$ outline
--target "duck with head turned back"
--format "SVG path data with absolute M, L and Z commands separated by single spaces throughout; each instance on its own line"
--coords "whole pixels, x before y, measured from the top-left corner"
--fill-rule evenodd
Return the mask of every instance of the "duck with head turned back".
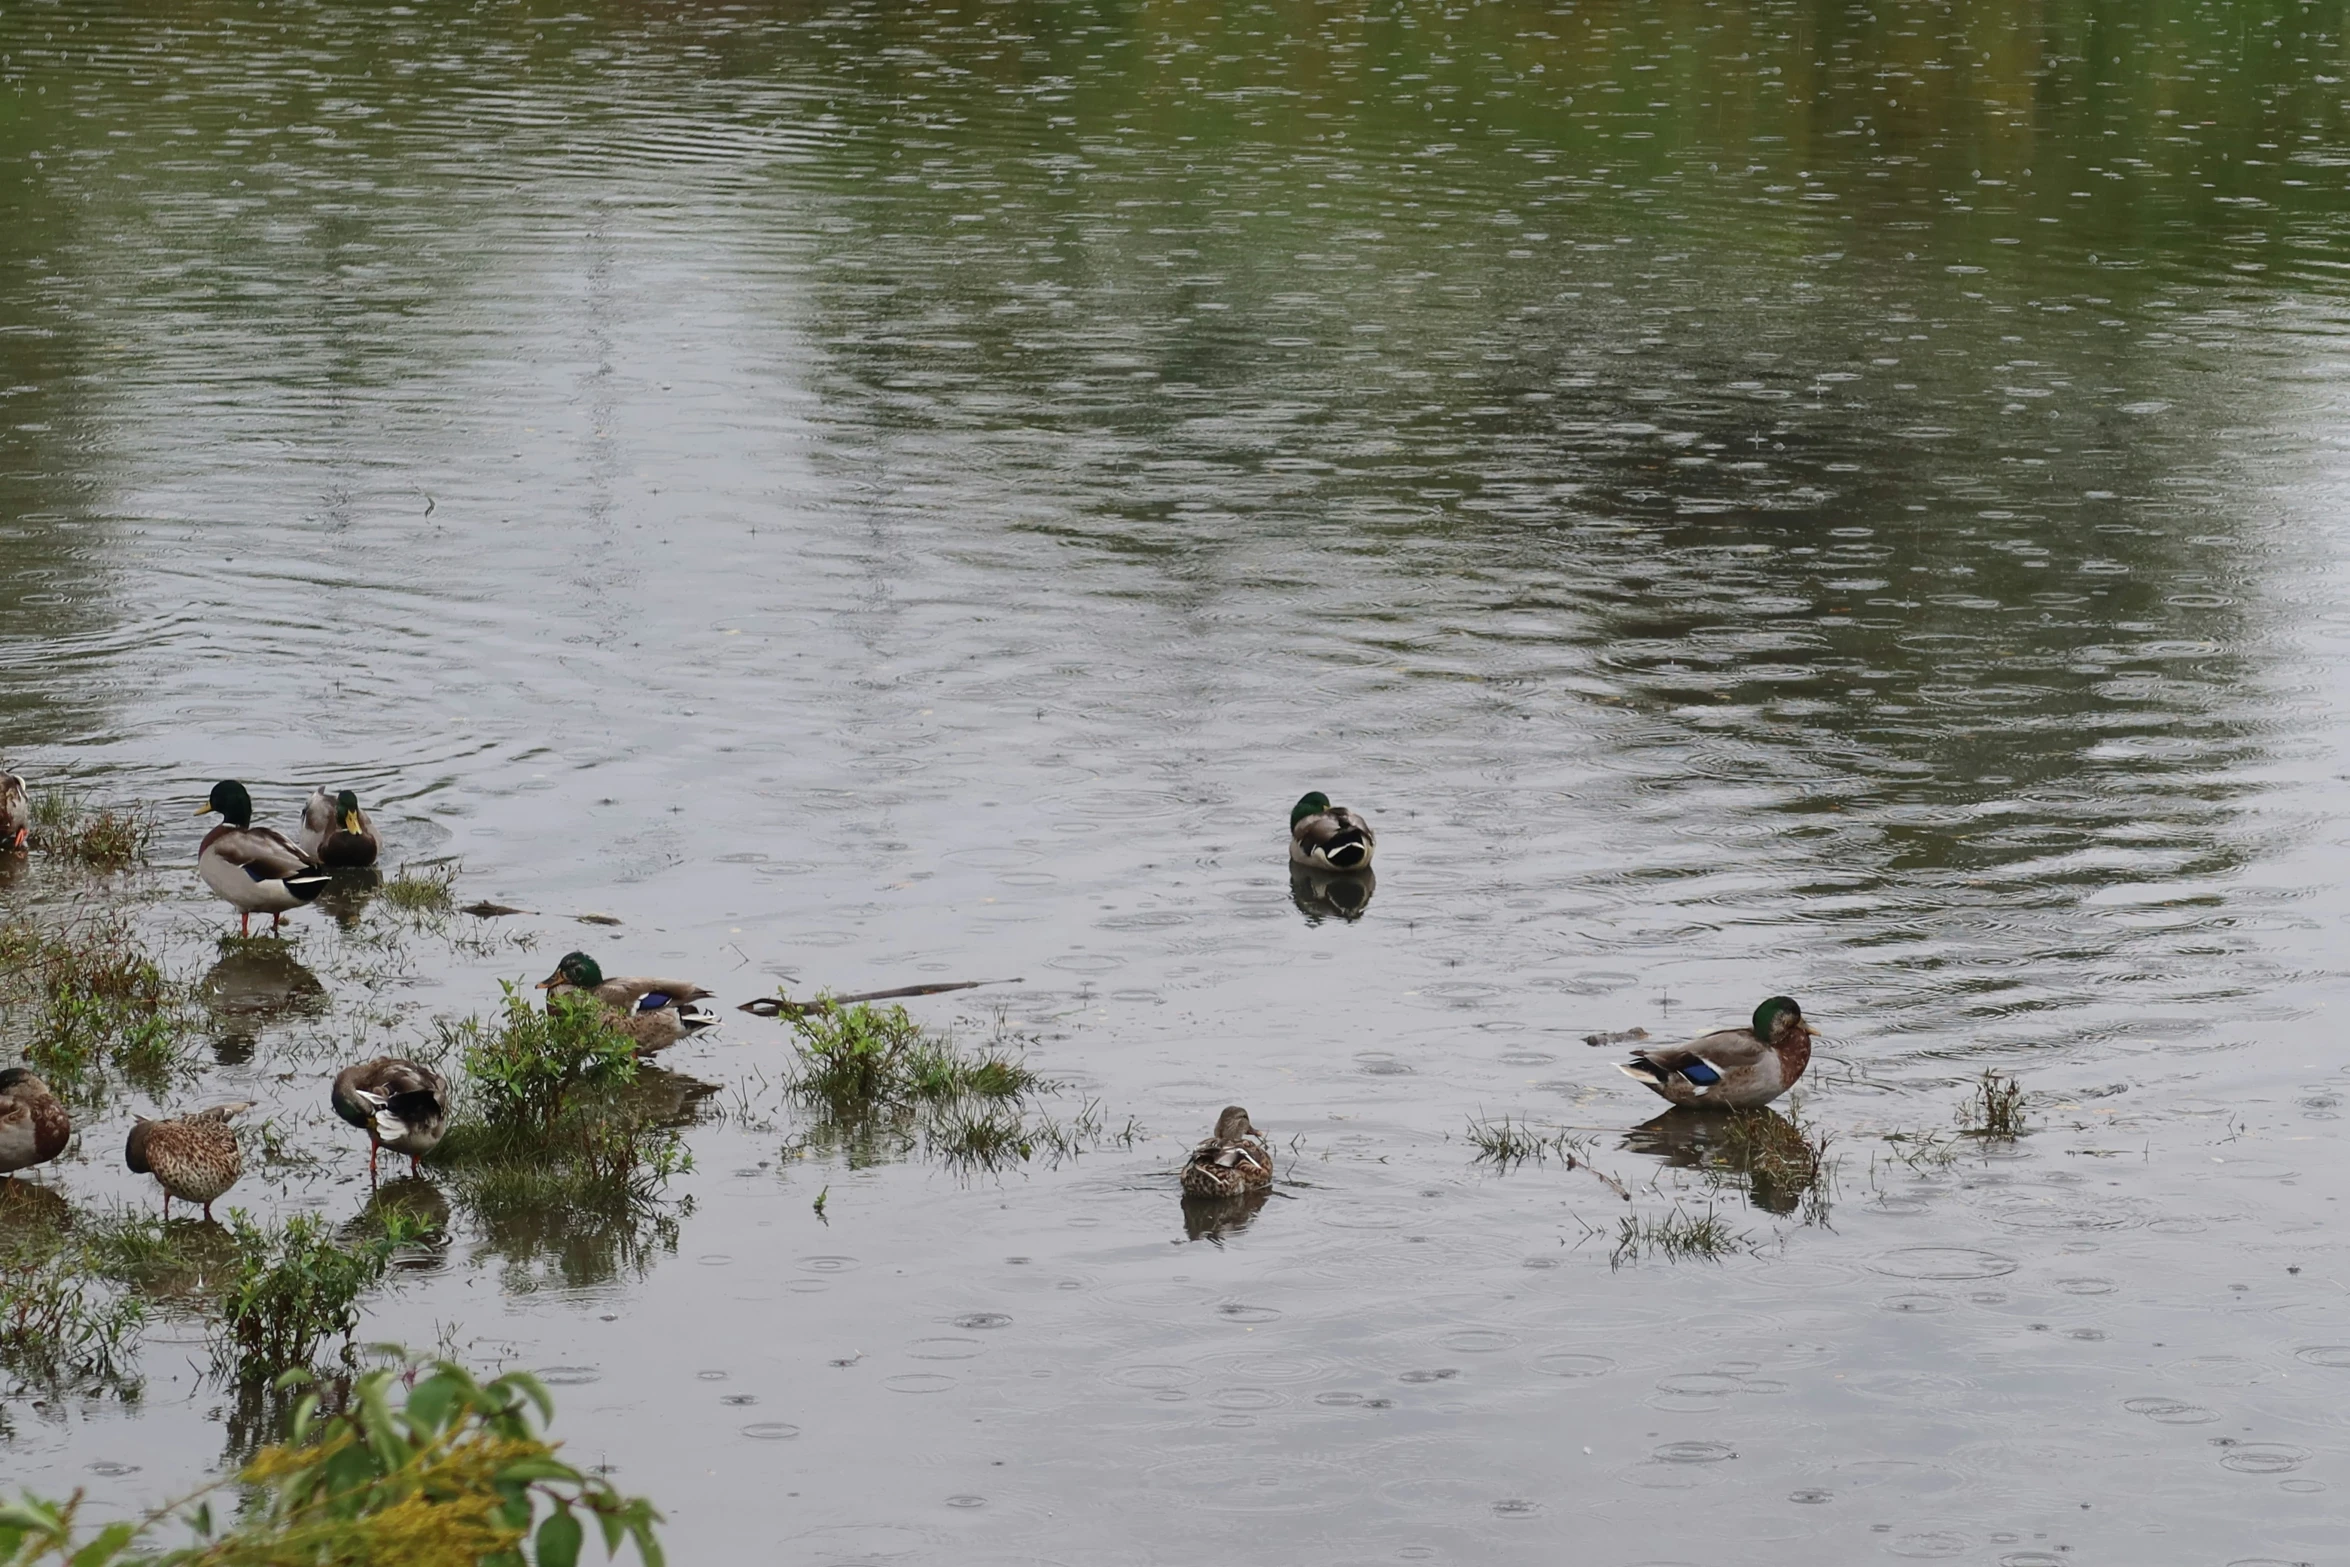
M 1357 872 L 1369 869 L 1375 848 L 1375 836 L 1367 821 L 1348 807 L 1334 806 L 1322 791 L 1311 791 L 1299 800 L 1292 810 L 1290 858 L 1296 865 L 1340 872 Z
M 403 1058 L 382 1057 L 346 1068 L 335 1078 L 330 1095 L 332 1106 L 340 1118 L 367 1131 L 370 1138 L 370 1180 L 376 1181 L 380 1149 L 388 1147 L 411 1158 L 412 1174 L 421 1175 L 420 1157 L 438 1144 L 447 1129 L 448 1087 L 443 1075 Z
M 696 1003 L 714 993 L 696 984 L 681 980 L 634 976 L 606 979 L 594 958 L 577 951 L 564 955 L 555 972 L 537 986 L 551 997 L 572 994 L 593 995 L 615 1014 L 612 1025 L 635 1043 L 640 1053 L 653 1053 L 719 1023 L 717 1013 Z
M 1641 1049 L 1618 1068 L 1676 1105 L 1747 1110 L 1767 1104 L 1789 1090 L 1807 1068 L 1817 1030 L 1806 1022 L 1797 1003 L 1787 996 L 1773 996 L 1759 1005 L 1748 1028 L 1715 1030 L 1680 1046 Z
M 242 1172 L 241 1149 L 230 1121 L 253 1106 L 247 1101 L 214 1106 L 185 1117 L 160 1120 L 137 1119 L 125 1144 L 126 1165 L 133 1173 L 152 1174 L 165 1191 L 164 1215 L 167 1220 L 172 1197 L 202 1204 L 206 1221 L 211 1221 L 211 1204 L 233 1186 Z
M 65 1148 L 72 1134 L 71 1118 L 45 1082 L 28 1069 L 18 1067 L 0 1071 L 0 1177 L 55 1159 Z
M 254 913 L 270 913 L 276 930 L 285 912 L 313 901 L 331 884 L 331 878 L 316 860 L 271 828 L 252 826 L 252 798 L 241 783 L 231 780 L 216 784 L 198 815 L 218 812 L 224 819 L 201 842 L 198 861 L 199 874 L 209 889 L 240 911 L 240 934 L 249 934 L 249 918 Z
M 1213 1133 L 1193 1150 L 1179 1175 L 1184 1192 L 1197 1197 L 1232 1197 L 1269 1187 L 1273 1177 L 1272 1155 L 1261 1133 L 1253 1125 L 1245 1108 L 1235 1105 L 1222 1110 Z
M 348 788 L 331 797 L 323 787 L 316 788 L 306 803 L 299 838 L 301 848 L 326 868 L 362 868 L 376 864 L 382 842 L 370 817 L 361 809 L 356 794 Z
M 28 844 L 32 818 L 29 796 L 23 779 L 12 772 L 0 771 L 0 853 L 24 851 Z

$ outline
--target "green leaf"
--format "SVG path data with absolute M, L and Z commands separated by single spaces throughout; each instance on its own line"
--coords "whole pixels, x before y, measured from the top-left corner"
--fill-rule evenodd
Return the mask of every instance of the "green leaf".
M 577 1517 L 567 1507 L 559 1506 L 542 1523 L 536 1534 L 536 1567 L 575 1567 L 581 1548 L 584 1531 Z

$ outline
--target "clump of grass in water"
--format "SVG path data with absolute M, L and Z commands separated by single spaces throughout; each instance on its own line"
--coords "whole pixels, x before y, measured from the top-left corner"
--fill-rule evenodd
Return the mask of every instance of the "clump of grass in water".
M 423 867 L 414 871 L 404 862 L 396 875 L 384 880 L 377 895 L 391 907 L 414 916 L 448 915 L 454 911 L 453 888 L 461 867 L 453 864 Z
M 1723 1157 L 1732 1170 L 1748 1178 L 1756 1205 L 1782 1213 L 1800 1205 L 1804 1224 L 1825 1226 L 1832 1204 L 1836 1162 L 1827 1155 L 1834 1135 L 1766 1111 L 1735 1111 L 1724 1117 L 1719 1136 Z
M 612 1026 L 610 1009 L 591 994 L 552 995 L 542 1012 L 512 982 L 502 982 L 505 996 L 504 1018 L 492 1025 L 475 1018 L 440 1025 L 442 1050 L 460 1057 L 475 1106 L 490 1129 L 542 1135 L 552 1132 L 580 1096 L 591 1091 L 623 1087 L 635 1080 L 638 1066 L 634 1043 Z
M 1650 1258 L 1678 1261 L 1689 1259 L 1717 1260 L 1743 1247 L 1747 1238 L 1709 1208 L 1700 1214 L 1691 1214 L 1677 1204 L 1669 1214 L 1658 1216 L 1627 1215 L 1620 1220 L 1610 1262 L 1612 1268 Z
M 33 799 L 34 844 L 42 850 L 99 870 L 121 870 L 144 860 L 153 835 L 153 824 L 134 808 L 90 807 L 69 790 L 45 789 Z
M 541 1428 L 553 1415 L 552 1401 L 537 1380 L 517 1371 L 483 1384 L 455 1363 L 443 1361 L 376 1369 L 356 1378 L 341 1413 L 322 1416 L 318 1395 L 306 1392 L 293 1412 L 287 1442 L 266 1448 L 234 1474 L 86 1539 L 76 1525 L 79 1495 L 61 1504 L 26 1495 L 0 1510 L 0 1560 L 24 1567 L 47 1561 L 90 1567 L 138 1563 L 254 1567 L 293 1562 L 399 1562 L 405 1567 L 476 1567 L 485 1562 L 574 1567 L 591 1521 L 611 1552 L 627 1537 L 646 1567 L 661 1567 L 663 1557 L 653 1528 L 661 1518 L 646 1499 L 622 1496 L 607 1481 L 566 1463 Z M 158 1554 L 150 1541 L 168 1526 L 173 1534 L 192 1527 L 196 1545 Z M 214 1517 L 210 1494 L 235 1484 L 242 1492 L 224 1527 Z
M 790 1091 L 802 1099 L 824 1105 L 837 1116 L 856 1116 L 887 1108 L 969 1099 L 1014 1100 L 1045 1086 L 1039 1076 L 1020 1061 L 1000 1053 L 970 1052 L 923 1029 L 902 1007 L 822 1005 L 790 1018 L 801 1066 Z
M 144 1303 L 131 1292 L 109 1288 L 86 1264 L 82 1252 L 59 1227 L 35 1222 L 11 1227 L 0 1253 L 0 1366 L 17 1378 L 46 1388 L 123 1386 L 138 1331 L 147 1317 Z
M 1986 1068 L 1973 1086 L 1971 1097 L 1958 1115 L 1961 1131 L 1976 1137 L 2013 1140 L 2026 1130 L 2024 1111 L 2025 1094 L 2018 1080 Z
M 94 1081 L 101 1067 L 113 1066 L 144 1087 L 159 1088 L 185 1059 L 189 1038 L 201 1021 L 192 991 L 144 948 L 126 917 L 105 913 L 54 926 L 23 920 L 0 926 L 0 998 L 26 1007 L 32 1024 L 21 1040 L 26 1058 L 67 1097 L 88 1100 L 102 1085 Z
M 1478 1161 L 1494 1163 L 1501 1172 L 1524 1162 L 1544 1163 L 1555 1154 L 1572 1170 L 1581 1163 L 1582 1144 L 1564 1130 L 1543 1132 L 1528 1122 L 1506 1116 L 1496 1119 L 1470 1118 L 1467 1129 L 1468 1140 L 1478 1149 Z
M 310 1366 L 327 1340 L 340 1334 L 347 1343 L 358 1326 L 360 1298 L 382 1280 L 397 1250 L 423 1233 L 423 1226 L 407 1215 L 387 1214 L 375 1232 L 349 1247 L 339 1243 L 323 1219 L 299 1214 L 274 1229 L 257 1226 L 240 1212 L 232 1214 L 230 1230 L 239 1258 L 221 1299 L 221 1328 L 214 1355 L 218 1367 L 248 1381 Z

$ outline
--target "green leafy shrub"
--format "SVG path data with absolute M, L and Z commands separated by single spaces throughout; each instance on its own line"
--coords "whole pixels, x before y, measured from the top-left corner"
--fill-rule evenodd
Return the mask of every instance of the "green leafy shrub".
M 888 1106 L 962 1099 L 1012 1099 L 1042 1087 L 1039 1077 L 1023 1063 L 998 1051 L 967 1051 L 923 1029 L 902 1007 L 820 1005 L 790 1017 L 801 1066 L 792 1091 L 837 1113 L 853 1114 Z
M 443 1028 L 444 1043 L 461 1057 L 475 1108 L 489 1126 L 544 1134 L 553 1130 L 583 1090 L 623 1087 L 635 1079 L 638 1066 L 634 1043 L 612 1026 L 611 1010 L 590 994 L 550 996 L 544 1011 L 532 1006 L 523 991 L 504 981 L 505 1017 L 493 1026 L 472 1018 Z
M 567 1464 L 541 1430 L 554 1406 L 537 1379 L 516 1371 L 484 1383 L 451 1362 L 370 1371 L 354 1381 L 345 1412 L 325 1415 L 315 1394 L 301 1399 L 286 1443 L 266 1448 L 235 1474 L 134 1520 L 110 1524 L 85 1539 L 75 1525 L 80 1495 L 60 1504 L 28 1496 L 0 1509 L 0 1564 L 13 1567 L 294 1567 L 298 1564 L 397 1564 L 401 1567 L 575 1567 L 591 1525 L 612 1555 L 628 1540 L 646 1567 L 664 1567 L 655 1527 L 661 1517 L 646 1499 L 621 1496 L 607 1481 Z M 233 1484 L 246 1488 L 249 1500 L 225 1526 L 213 1516 L 212 1496 Z M 174 1549 L 155 1549 L 151 1537 L 175 1519 L 194 1530 L 195 1543 Z M 391 1400 L 403 1377 L 415 1378 L 398 1407 Z
M 221 1339 L 216 1358 L 245 1378 L 272 1375 L 311 1365 L 327 1340 L 338 1335 L 348 1340 L 358 1327 L 360 1298 L 382 1280 L 396 1252 L 422 1229 L 405 1215 L 390 1214 L 352 1245 L 339 1244 L 326 1222 L 312 1215 L 296 1215 L 274 1230 L 262 1228 L 238 1211 L 230 1217 L 238 1262 L 220 1297 Z

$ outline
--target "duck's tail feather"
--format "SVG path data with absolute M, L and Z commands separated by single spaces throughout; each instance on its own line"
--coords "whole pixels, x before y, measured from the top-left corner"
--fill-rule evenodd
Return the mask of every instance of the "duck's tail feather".
M 322 868 L 298 871 L 280 879 L 290 895 L 303 902 L 312 901 L 331 885 L 333 881 L 331 874 Z
M 697 1003 L 690 1003 L 676 1008 L 679 1020 L 686 1033 L 691 1034 L 719 1025 L 719 1015 L 713 1010 Z

